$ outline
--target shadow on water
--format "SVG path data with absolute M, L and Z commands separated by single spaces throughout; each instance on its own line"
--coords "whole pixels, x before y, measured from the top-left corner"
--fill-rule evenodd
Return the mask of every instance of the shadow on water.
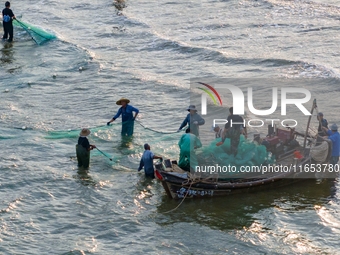
M 160 225 L 166 225 L 183 222 L 193 222 L 213 228 L 221 230 L 234 230 L 248 228 L 255 220 L 254 215 L 265 209 L 273 208 L 279 208 L 288 212 L 304 210 L 314 210 L 314 205 L 323 205 L 329 202 L 335 194 L 335 183 L 334 179 L 327 179 L 317 185 L 314 180 L 304 180 L 291 185 L 269 190 L 253 193 L 242 193 L 229 196 L 194 200 L 189 198 L 181 204 L 179 208 L 174 211 L 166 213 L 175 208 L 181 201 L 171 199 L 165 196 L 162 197 L 162 200 L 157 209 L 157 211 L 162 218 L 159 222 Z
M 155 180 L 150 178 L 145 177 L 143 172 L 143 175 L 138 181 L 136 185 L 135 191 L 138 196 L 148 197 L 153 196 L 152 189 L 153 191 L 153 187 L 155 184 Z
M 4 42 L 3 44 L 4 44 L 3 48 L 1 50 L 1 55 L 0 62 L 1 66 L 12 63 L 14 59 L 13 57 L 14 53 L 13 47 L 13 43 L 8 43 Z

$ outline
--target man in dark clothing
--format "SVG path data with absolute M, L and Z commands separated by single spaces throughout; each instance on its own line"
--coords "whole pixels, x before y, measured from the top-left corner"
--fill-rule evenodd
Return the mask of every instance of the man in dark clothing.
M 319 122 L 318 133 L 320 136 L 324 136 L 327 135 L 327 132 L 323 130 L 323 127 L 327 128 L 328 131 L 328 124 L 327 120 L 323 118 L 323 113 L 321 112 L 319 112 L 317 116 L 317 118 Z
M 13 42 L 13 27 L 12 20 L 16 18 L 14 14 L 10 8 L 10 2 L 7 1 L 5 4 L 5 10 L 4 8 L 2 12 L 3 20 L 3 24 L 4 34 L 2 38 L 4 40 L 8 38 L 8 34 L 9 36 L 8 42 Z
M 87 137 L 91 132 L 89 129 L 85 128 L 83 128 L 79 135 L 78 143 L 76 146 L 76 152 L 78 163 L 78 167 L 84 167 L 84 169 L 87 169 L 89 167 L 90 159 L 90 150 L 92 150 L 97 147 L 95 145 L 91 145 L 88 140 Z
M 245 123 L 242 117 L 238 115 L 234 115 L 233 112 L 233 108 L 232 106 L 229 110 L 230 114 L 227 119 L 228 122 L 225 124 L 225 128 L 223 133 L 222 136 L 222 142 L 221 142 L 217 144 L 218 146 L 224 143 L 224 142 L 226 138 L 230 138 L 230 143 L 231 153 L 236 157 L 238 145 L 240 140 L 240 135 L 243 134 L 247 137 L 247 132 L 246 128 Z

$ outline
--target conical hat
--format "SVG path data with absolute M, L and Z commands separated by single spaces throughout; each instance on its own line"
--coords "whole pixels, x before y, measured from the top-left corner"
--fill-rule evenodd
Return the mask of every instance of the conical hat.
M 87 136 L 92 132 L 87 128 L 83 128 L 80 133 L 79 136 Z
M 118 105 L 122 105 L 122 101 L 126 101 L 124 102 L 129 103 L 130 101 L 131 100 L 124 98 L 119 99 L 116 103 Z

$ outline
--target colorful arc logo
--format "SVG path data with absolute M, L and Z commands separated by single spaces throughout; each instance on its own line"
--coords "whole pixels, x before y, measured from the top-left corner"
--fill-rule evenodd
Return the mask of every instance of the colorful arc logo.
M 207 93 L 214 103 L 216 105 L 220 104 L 222 107 L 222 101 L 220 96 L 215 89 L 215 88 L 208 84 L 200 82 L 197 82 L 202 85 L 203 85 L 208 88 L 197 88 Z M 202 115 L 206 115 L 207 113 L 207 102 L 206 95 L 204 94 L 202 94 L 201 101 L 201 110 Z M 216 97 L 218 99 L 218 103 L 216 99 Z
M 218 103 L 216 99 L 217 98 L 218 100 L 220 105 L 222 106 L 222 101 L 220 95 L 218 93 L 215 89 L 215 88 L 208 84 L 200 82 L 198 82 L 198 83 L 207 87 L 209 89 L 203 88 L 197 88 L 207 93 L 210 97 L 216 106 L 217 104 L 218 106 Z M 213 93 L 215 94 L 216 98 L 214 97 Z

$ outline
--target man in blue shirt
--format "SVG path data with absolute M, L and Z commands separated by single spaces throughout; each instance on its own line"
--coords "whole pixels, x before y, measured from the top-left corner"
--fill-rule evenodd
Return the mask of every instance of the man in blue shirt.
M 8 38 L 8 34 L 9 36 L 8 42 L 13 42 L 13 27 L 12 20 L 16 18 L 11 9 L 10 8 L 10 2 L 7 1 L 5 4 L 5 10 L 4 8 L 2 12 L 3 20 L 3 24 L 4 34 L 2 38 L 4 40 Z
M 155 178 L 154 174 L 153 159 L 161 159 L 163 158 L 159 156 L 155 156 L 150 150 L 151 149 L 149 144 L 144 144 L 144 148 L 145 150 L 142 157 L 140 161 L 140 165 L 138 169 L 138 171 L 142 171 L 141 170 L 144 166 L 145 177 L 154 178 Z
M 190 126 L 188 127 L 191 131 L 191 133 L 192 133 L 198 137 L 199 137 L 199 126 L 205 124 L 205 120 L 198 114 L 197 115 L 197 110 L 195 107 L 195 105 L 191 105 L 186 109 L 190 112 L 189 113 L 181 125 L 178 130 L 178 132 L 188 124 Z
M 325 127 L 323 127 L 323 128 L 327 134 L 329 139 L 332 141 L 332 155 L 330 160 L 330 164 L 334 165 L 333 166 L 338 163 L 340 152 L 340 135 L 338 131 L 337 132 L 338 128 L 336 124 L 334 124 L 331 126 L 331 130 L 329 130 Z
M 116 102 L 117 105 L 121 105 L 117 113 L 107 124 L 108 125 L 116 119 L 121 115 L 122 115 L 122 128 L 121 135 L 124 136 L 131 136 L 133 135 L 134 127 L 134 121 L 139 112 L 140 111 L 136 108 L 127 104 L 131 101 L 125 98 L 122 98 Z M 133 117 L 133 112 L 135 112 L 135 114 Z

